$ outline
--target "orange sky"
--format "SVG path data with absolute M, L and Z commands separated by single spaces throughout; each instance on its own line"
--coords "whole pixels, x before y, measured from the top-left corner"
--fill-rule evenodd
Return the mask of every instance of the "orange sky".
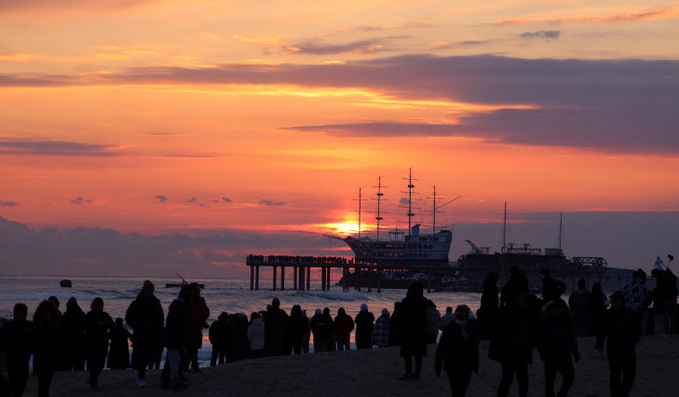
M 463 195 L 441 215 L 449 224 L 498 221 L 506 200 L 515 214 L 600 211 L 670 212 L 679 211 L 677 114 L 679 41 L 676 34 L 679 3 L 671 1 L 618 1 L 614 6 L 592 1 L 488 1 L 479 6 L 447 1 L 403 2 L 361 2 L 263 1 L 259 2 L 119 0 L 61 2 L 55 0 L 39 2 L 8 1 L 0 9 L 0 113 L 0 216 L 33 229 L 105 228 L 148 235 L 237 228 L 246 230 L 326 232 L 321 226 L 351 221 L 359 186 L 372 198 L 378 176 L 386 176 L 393 206 L 403 194 L 402 180 L 411 166 L 417 174 L 419 198 L 427 198 L 434 183 L 444 200 Z M 402 219 L 393 207 L 385 222 L 393 226 Z M 247 250 L 230 249 L 236 259 Z

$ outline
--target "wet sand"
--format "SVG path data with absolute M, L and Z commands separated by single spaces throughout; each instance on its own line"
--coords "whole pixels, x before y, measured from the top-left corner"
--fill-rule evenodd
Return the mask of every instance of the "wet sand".
M 50 393 L 52 397 L 65 396 L 142 396 L 149 397 L 184 394 L 205 397 L 253 395 L 258 396 L 339 396 L 343 397 L 388 395 L 395 396 L 435 396 L 450 395 L 447 375 L 436 378 L 433 368 L 435 345 L 429 345 L 429 356 L 424 357 L 422 375 L 419 381 L 398 381 L 405 369 L 397 347 L 356 351 L 323 353 L 290 357 L 275 357 L 247 360 L 204 369 L 202 373 L 187 374 L 190 387 L 180 392 L 160 389 L 160 370 L 148 371 L 148 387 L 140 388 L 135 385 L 133 371 L 105 371 L 100 378 L 101 391 L 93 391 L 86 385 L 87 373 L 56 373 Z M 631 395 L 645 397 L 671 396 L 679 394 L 679 337 L 665 339 L 649 336 L 643 338 L 637 346 L 638 363 L 636 380 Z M 569 396 L 580 397 L 608 396 L 609 373 L 605 354 L 594 351 L 595 338 L 578 338 L 582 360 L 575 364 L 576 377 Z M 473 375 L 467 396 L 494 397 L 501 375 L 500 364 L 487 358 L 488 342 L 481 342 L 481 367 L 478 375 Z M 534 364 L 529 367 L 530 384 L 529 396 L 544 396 L 544 368 L 538 356 L 534 353 Z M 37 378 L 31 377 L 24 396 L 35 396 L 37 392 Z M 510 392 L 510 397 L 519 394 L 515 381 Z M 557 388 L 561 378 L 557 375 Z

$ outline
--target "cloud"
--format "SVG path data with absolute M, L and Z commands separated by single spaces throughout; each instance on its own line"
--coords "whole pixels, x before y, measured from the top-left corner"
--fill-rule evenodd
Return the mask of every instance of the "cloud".
M 167 202 L 169 200 L 167 196 L 160 194 L 153 197 L 153 199 L 155 199 L 162 203 Z
M 59 0 L 42 0 L 37 2 L 20 0 L 3 0 L 0 4 L 0 17 L 5 16 L 10 16 L 17 13 L 28 14 L 32 16 L 38 14 L 51 14 L 55 16 L 59 16 L 69 13 L 81 13 L 92 14 L 107 13 L 127 10 L 138 5 L 151 2 L 156 0 L 99 0 L 94 2 L 87 0 L 71 0 L 67 1 Z
M 464 40 L 462 41 L 456 41 L 438 42 L 434 42 L 430 43 L 430 46 L 440 48 L 450 48 L 463 47 L 476 46 L 485 45 L 491 42 L 490 40 Z
M 88 204 L 92 204 L 92 200 L 90 199 L 86 199 L 81 196 L 78 196 L 76 199 L 72 200 L 71 201 L 72 204 L 79 205 Z
M 0 200 L 0 207 L 11 207 L 18 206 L 19 204 L 19 203 L 12 201 L 6 201 Z
M 266 199 L 262 199 L 257 203 L 261 206 L 281 206 L 286 204 L 286 203 L 282 201 L 276 202 L 271 201 Z
M 311 42 L 287 45 L 281 45 L 280 49 L 287 53 L 292 54 L 321 55 L 328 55 L 346 53 L 372 53 L 385 51 L 385 43 L 392 40 L 406 37 L 399 37 L 377 38 L 356 41 L 342 44 L 327 44 Z
M 427 22 L 414 22 L 410 23 L 395 24 L 383 25 L 361 25 L 340 29 L 343 31 L 349 31 L 372 32 L 376 31 L 397 30 L 403 29 L 422 28 L 426 28 L 435 26 L 431 23 Z
M 534 32 L 526 32 L 519 35 L 520 37 L 530 39 L 558 39 L 561 33 L 560 31 L 552 30 L 541 30 Z
M 627 14 L 607 15 L 575 16 L 553 17 L 542 17 L 518 19 L 509 19 L 498 22 L 497 25 L 531 24 L 532 23 L 549 23 L 572 22 L 591 22 L 614 23 L 625 23 L 645 20 L 664 19 L 672 18 L 677 16 L 678 7 L 661 7 L 663 8 L 651 9 L 640 12 L 631 12 Z M 606 11 L 596 10 L 597 11 L 605 12 Z
M 195 197 L 191 197 L 191 198 L 186 200 L 187 203 L 198 203 L 198 199 Z
M 109 150 L 115 147 L 115 145 L 89 144 L 76 142 L 54 141 L 35 141 L 13 140 L 0 141 L 0 154 L 11 155 L 31 155 L 68 156 L 115 156 L 120 154 Z
M 83 80 L 80 84 L 137 85 L 153 84 L 214 86 L 223 84 L 294 85 L 308 89 L 333 87 L 340 88 L 360 88 L 399 100 L 428 101 L 448 100 L 457 103 L 477 105 L 491 105 L 498 110 L 486 112 L 470 111 L 456 114 L 457 124 L 414 125 L 393 120 L 379 120 L 322 127 L 329 133 L 350 136 L 375 134 L 392 125 L 400 134 L 441 136 L 445 134 L 532 145 L 569 146 L 611 152 L 632 153 L 679 154 L 679 134 L 675 133 L 679 120 L 679 95 L 679 61 L 637 60 L 523 59 L 488 55 L 443 57 L 428 55 L 409 55 L 327 65 L 315 64 L 227 64 L 194 68 L 160 66 L 131 69 L 124 73 L 100 75 Z M 282 126 L 302 130 L 312 130 L 319 126 Z M 40 80 L 63 79 L 59 76 L 42 76 Z M 527 109 L 511 109 L 520 105 Z
M 221 200 L 227 203 L 232 203 L 232 199 L 231 199 L 227 197 L 221 197 Z

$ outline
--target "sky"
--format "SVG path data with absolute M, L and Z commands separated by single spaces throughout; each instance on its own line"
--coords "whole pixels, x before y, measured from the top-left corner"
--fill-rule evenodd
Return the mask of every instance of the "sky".
M 377 185 L 383 183 L 382 230 L 408 227 L 403 206 L 409 169 L 413 176 L 416 222 L 431 229 L 434 188 L 439 205 L 454 199 L 437 213 L 437 227 L 453 228 L 452 260 L 469 251 L 464 238 L 499 251 L 504 206 L 507 202 L 512 242 L 554 248 L 563 212 L 563 243 L 567 256 L 602 256 L 615 268 L 651 267 L 657 257 L 677 252 L 679 211 L 679 35 L 679 1 L 491 0 L 476 4 L 458 1 L 340 1 L 84 0 L 31 2 L 7 0 L 0 3 L 0 227 L 0 274 L 167 276 L 178 270 L 193 277 L 245 277 L 247 254 L 351 255 L 347 247 L 322 235 L 357 232 L 360 202 L 362 233 L 374 233 Z

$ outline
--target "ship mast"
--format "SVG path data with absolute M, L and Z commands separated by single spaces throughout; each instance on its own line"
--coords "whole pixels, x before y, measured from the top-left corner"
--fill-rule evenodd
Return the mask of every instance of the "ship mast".
M 436 187 L 434 184 L 433 189 L 433 227 L 432 234 L 436 234 L 436 209 L 437 211 L 436 204 Z
M 359 196 L 358 201 L 359 201 L 358 220 L 358 238 L 360 241 L 361 235 L 361 218 L 362 204 L 361 189 L 359 186 Z
M 377 197 L 377 214 L 376 218 L 375 218 L 377 222 L 376 227 L 376 240 L 379 241 L 380 225 L 380 221 L 384 219 L 381 216 L 380 207 L 381 199 L 384 194 L 381 191 L 381 176 L 379 176 L 378 179 L 378 192 L 376 193 Z
M 558 249 L 561 250 L 562 248 L 562 241 L 563 223 L 563 214 L 561 211 L 560 216 L 560 222 L 558 240 Z
M 412 234 L 411 224 L 412 222 L 412 218 L 415 214 L 412 211 L 412 190 L 415 186 L 412 183 L 412 168 L 410 168 L 409 171 L 408 185 L 409 191 L 408 190 L 409 195 L 408 204 L 408 214 L 407 212 L 408 220 L 408 224 L 409 236 L 413 235 Z

